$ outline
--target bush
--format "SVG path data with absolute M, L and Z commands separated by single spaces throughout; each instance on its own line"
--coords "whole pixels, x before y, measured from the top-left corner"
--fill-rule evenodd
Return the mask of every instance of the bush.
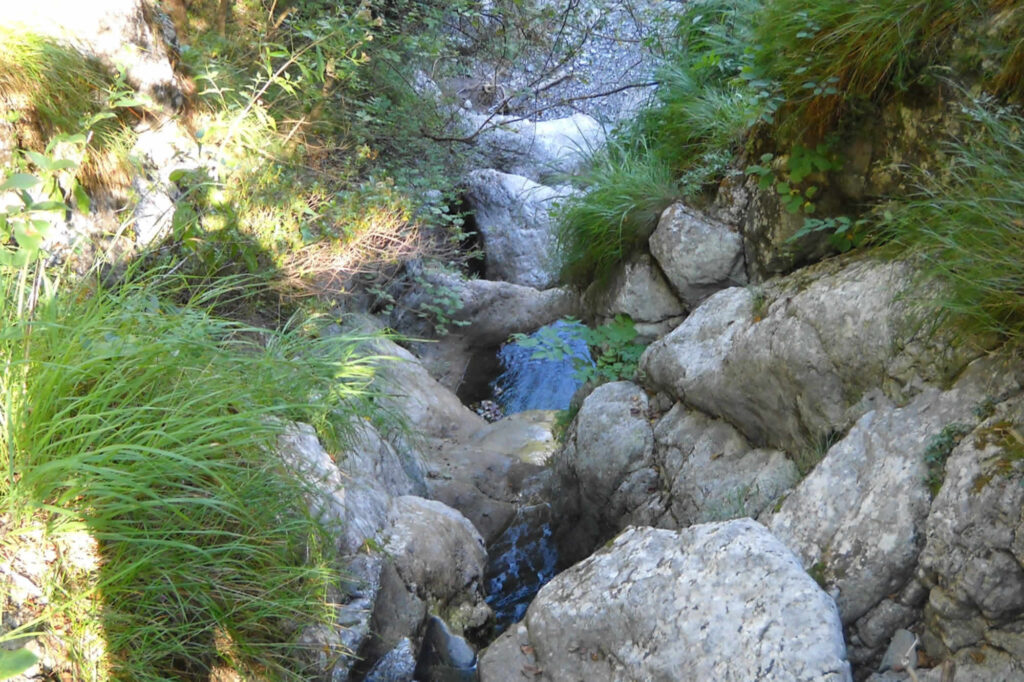
M 48 587 L 51 609 L 41 620 L 63 630 L 80 665 L 75 679 L 206 679 L 214 667 L 229 667 L 249 679 L 307 679 L 296 640 L 302 626 L 331 622 L 332 611 L 326 592 L 333 579 L 328 531 L 307 514 L 303 496 L 308 492 L 270 452 L 285 420 L 301 418 L 325 425 L 332 413 L 342 443 L 349 418 L 372 412 L 366 392 L 374 367 L 358 350 L 363 340 L 355 337 L 317 338 L 298 325 L 277 333 L 216 319 L 207 312 L 208 301 L 236 294 L 237 280 L 183 305 L 169 302 L 182 294 L 182 281 L 172 276 L 128 279 L 113 290 L 86 283 L 59 295 L 41 296 L 33 316 L 23 277 L 2 274 L 0 369 L 1 450 L 5 461 L 1 515 L 18 531 L 6 535 L 10 541 L 38 523 L 52 535 L 73 527 L 84 528 L 97 544 L 101 562 L 96 574 L 68 583 L 75 567 L 58 563 Z M 107 661 L 87 653 L 100 636 L 106 641 Z

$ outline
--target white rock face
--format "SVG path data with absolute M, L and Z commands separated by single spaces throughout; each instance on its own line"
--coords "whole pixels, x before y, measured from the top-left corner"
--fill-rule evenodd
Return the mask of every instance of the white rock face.
M 738 231 L 681 203 L 677 203 L 665 209 L 648 243 L 651 252 L 682 299 L 689 307 L 694 308 L 713 293 L 721 289 L 745 284 L 748 280 L 745 274 L 742 239 Z
M 852 680 L 835 604 L 800 567 L 799 560 L 761 525 L 748 519 L 695 526 L 682 531 L 630 528 L 605 549 L 559 575 L 541 590 L 524 619 L 526 634 L 513 628 L 482 654 L 479 668 L 482 682 L 503 682 L 531 672 L 539 680 L 766 680 L 837 681 Z M 507 643 L 523 637 L 531 647 L 525 651 Z
M 473 171 L 468 175 L 465 197 L 474 212 L 477 225 L 483 240 L 487 277 L 545 290 L 558 284 L 558 264 L 554 256 L 555 238 L 549 211 L 555 201 L 567 193 L 537 183 L 525 177 L 489 169 Z
M 488 116 L 466 111 L 464 128 L 470 133 L 482 126 L 487 127 L 477 140 L 478 150 L 482 157 L 482 165 L 508 173 L 523 176 L 539 183 L 545 176 L 577 173 L 588 152 L 599 148 L 604 144 L 605 134 L 603 128 L 596 120 L 585 114 L 576 114 L 569 117 L 544 121 L 517 120 L 508 116 Z

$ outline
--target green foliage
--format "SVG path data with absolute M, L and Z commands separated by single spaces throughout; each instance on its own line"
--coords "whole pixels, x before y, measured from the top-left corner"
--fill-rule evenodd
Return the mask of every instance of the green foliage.
M 569 342 L 560 336 L 558 328 L 546 327 L 533 335 L 513 334 L 511 340 L 525 348 L 536 348 L 531 357 L 538 359 L 563 360 L 568 357 L 573 359 L 576 379 L 581 382 L 599 384 L 611 381 L 629 380 L 635 376 L 640 358 L 647 345 L 638 342 L 634 323 L 628 315 L 619 314 L 611 321 L 594 328 L 584 326 L 578 327 L 580 336 L 588 345 L 594 363 L 576 356 Z M 580 320 L 573 318 L 564 318 L 568 324 L 580 325 Z
M 942 285 L 936 298 L 933 292 L 920 298 L 925 305 L 947 316 L 966 334 L 992 335 L 1019 342 L 1024 336 L 1024 263 L 1019 256 L 1024 249 L 1024 116 L 1020 111 L 983 100 L 963 108 L 963 135 L 944 146 L 949 162 L 942 173 L 920 173 L 920 189 L 906 200 L 888 207 L 885 234 L 899 251 L 918 258 L 923 282 L 938 280 Z
M 34 310 L 21 304 L 25 279 L 9 272 L 0 276 L 0 359 L 0 443 L 9 467 L 0 484 L 2 510 L 17 528 L 44 522 L 47 533 L 78 526 L 98 542 L 99 571 L 84 583 L 47 585 L 50 609 L 42 619 L 70 621 L 68 646 L 74 651 L 100 636 L 108 644 L 110 677 L 135 681 L 207 676 L 213 666 L 231 667 L 248 679 L 307 679 L 297 639 L 303 626 L 332 622 L 326 591 L 332 578 L 329 530 L 307 514 L 305 500 L 313 493 L 270 452 L 287 419 L 304 419 L 330 427 L 342 443 L 356 415 L 372 413 L 368 391 L 375 365 L 363 352 L 364 337 L 318 335 L 312 322 L 271 331 L 216 319 L 207 312 L 212 301 L 237 294 L 246 284 L 235 279 L 181 304 L 188 285 L 178 277 L 166 273 L 141 279 L 131 273 L 112 291 L 91 280 L 56 295 L 54 286 L 44 286 Z M 100 600 L 99 613 L 80 608 L 85 600 Z M 55 576 L 75 574 L 69 566 L 57 569 Z
M 627 145 L 611 139 L 606 146 L 591 156 L 588 168 L 579 180 L 590 188 L 585 194 L 566 199 L 555 209 L 557 249 L 562 266 L 561 273 L 564 280 L 583 288 L 595 279 L 604 283 L 610 277 L 615 266 L 643 246 L 657 225 L 661 212 L 680 196 L 672 170 L 646 143 Z
M 819 190 L 819 185 L 805 183 L 806 179 L 813 174 L 821 175 L 833 170 L 839 170 L 842 166 L 842 162 L 833 150 L 831 142 L 822 142 L 812 149 L 796 143 L 787 158 L 784 172 L 776 172 L 773 162 L 774 154 L 769 153 L 763 154 L 760 158 L 761 163 L 748 166 L 745 172 L 759 176 L 758 185 L 763 191 L 774 187 L 784 208 L 791 213 L 813 213 L 817 208 L 813 201 Z
M 25 671 L 35 665 L 38 659 L 32 652 L 23 648 L 14 651 L 0 650 L 0 680 L 6 680 Z
M 970 426 L 959 423 L 953 423 L 947 425 L 937 434 L 929 440 L 924 453 L 924 460 L 928 470 L 926 481 L 933 496 L 938 493 L 942 485 L 944 478 L 945 463 L 952 451 L 962 439 L 966 435 L 972 430 Z
M 820 138 L 835 127 L 842 115 L 856 102 L 874 100 L 910 85 L 927 65 L 935 60 L 961 21 L 972 12 L 973 3 L 968 0 L 943 0 L 932 2 L 913 0 L 894 0 L 883 2 L 851 3 L 839 0 L 774 0 L 766 3 L 755 19 L 752 38 L 753 70 L 775 86 L 777 95 L 784 100 L 783 113 L 776 118 L 786 129 L 785 134 L 789 139 Z

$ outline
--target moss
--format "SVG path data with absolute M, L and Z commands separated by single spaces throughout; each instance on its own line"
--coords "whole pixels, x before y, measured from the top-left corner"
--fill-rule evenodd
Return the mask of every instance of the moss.
M 814 579 L 822 589 L 826 589 L 826 574 L 827 566 L 823 561 L 819 561 L 807 569 L 808 575 Z

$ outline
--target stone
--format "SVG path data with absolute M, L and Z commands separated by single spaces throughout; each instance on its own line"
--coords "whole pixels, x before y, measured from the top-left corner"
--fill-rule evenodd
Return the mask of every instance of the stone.
M 364 678 L 364 682 L 413 682 L 416 662 L 411 643 L 408 638 L 403 638 L 396 646 L 378 661 Z
M 597 316 L 612 317 L 619 314 L 629 315 L 635 322 L 658 322 L 684 315 L 686 311 L 650 255 L 643 254 L 632 257 L 619 267 L 606 288 L 590 287 L 586 297 L 588 306 Z
M 688 406 L 733 424 L 755 447 L 770 446 L 794 453 L 834 432 L 845 432 L 857 417 L 869 410 L 879 393 L 904 402 L 925 382 L 949 382 L 978 352 L 914 324 L 906 300 L 896 297 L 911 277 L 907 264 L 838 260 L 805 270 L 761 288 L 730 288 L 712 295 L 670 334 L 650 345 L 641 358 L 640 369 L 651 389 L 665 391 Z
M 926 447 L 949 424 L 969 420 L 983 394 L 970 385 L 946 391 L 929 388 L 904 407 L 881 406 L 863 415 L 845 437 L 830 448 L 822 461 L 793 491 L 766 525 L 801 558 L 806 568 L 813 569 L 836 600 L 845 625 L 853 623 L 890 594 L 897 592 L 912 578 L 924 538 L 924 526 L 932 499 L 927 483 Z
M 523 620 L 530 654 L 536 658 L 532 666 L 502 640 L 524 640 L 514 627 L 480 655 L 480 679 L 485 682 L 519 679 L 520 673 L 542 680 L 586 680 L 594 682 L 627 679 L 678 680 L 852 680 L 835 604 L 801 568 L 799 560 L 760 524 L 747 519 L 695 526 L 681 531 L 630 527 L 603 550 L 557 576 L 540 591 Z
M 989 631 L 1024 616 L 1024 557 L 1020 539 L 1024 533 L 1024 457 L 1019 433 L 1024 422 L 1024 399 L 1018 395 L 992 405 L 992 415 L 967 434 L 953 450 L 946 464 L 944 482 L 932 505 L 924 530 L 925 546 L 920 557 L 920 573 L 930 592 L 925 614 L 926 631 L 923 640 L 930 656 L 941 656 L 984 642 Z M 1012 359 L 1004 369 L 1004 376 L 1020 373 Z M 997 367 L 989 370 L 995 376 Z
M 916 650 L 919 640 L 915 634 L 904 629 L 900 629 L 895 632 L 879 667 L 879 671 L 883 672 L 887 670 L 905 670 L 909 668 L 916 668 L 917 658 Z
M 647 397 L 641 388 L 629 382 L 612 382 L 597 387 L 584 401 L 566 439 L 565 444 L 554 460 L 557 496 L 555 502 L 562 508 L 559 513 L 578 517 L 578 524 L 569 524 L 577 542 L 592 543 L 607 532 L 621 528 L 629 512 L 647 498 L 649 482 L 658 478 L 651 468 L 654 443 L 652 428 L 647 419 Z M 642 479 L 641 495 L 634 495 Z M 569 550 L 570 557 L 580 550 Z M 590 547 L 579 547 L 586 552 Z
M 539 184 L 525 177 L 489 169 L 472 171 L 466 179 L 465 199 L 473 212 L 483 245 L 487 278 L 543 289 L 557 286 L 559 268 L 555 255 L 555 234 L 549 211 L 557 200 L 568 195 L 566 190 L 559 190 Z
M 563 118 L 542 121 L 518 120 L 509 116 L 491 116 L 464 111 L 464 128 L 471 132 L 484 127 L 476 141 L 480 164 L 503 172 L 526 177 L 536 182 L 542 182 L 546 177 L 576 174 L 585 163 L 588 153 L 603 146 L 605 135 L 603 128 L 595 119 L 585 114 L 576 114 Z
M 414 677 L 424 682 L 476 682 L 476 654 L 464 639 L 450 632 L 444 621 L 436 617 L 431 617 L 428 622 L 414 672 Z
M 747 283 L 740 233 L 729 226 L 680 203 L 674 203 L 662 213 L 657 227 L 649 239 L 650 251 L 683 302 L 693 309 L 714 292 Z
M 795 464 L 779 450 L 754 449 L 736 429 L 724 422 L 685 408 L 682 404 L 677 404 L 659 420 L 654 430 L 656 467 L 661 473 L 664 491 L 668 499 L 667 516 L 660 525 L 675 528 L 683 528 L 692 524 L 747 516 L 755 517 L 775 503 L 799 478 Z
M 483 602 L 483 578 L 486 562 L 486 553 L 483 540 L 470 521 L 457 511 L 437 501 L 411 496 L 393 498 L 388 514 L 389 526 L 384 545 L 385 552 L 392 557 L 395 568 L 410 591 L 428 604 L 433 612 L 449 615 L 462 612 L 468 601 L 467 621 L 450 623 L 460 632 L 466 627 L 478 627 L 486 621 L 491 611 Z

